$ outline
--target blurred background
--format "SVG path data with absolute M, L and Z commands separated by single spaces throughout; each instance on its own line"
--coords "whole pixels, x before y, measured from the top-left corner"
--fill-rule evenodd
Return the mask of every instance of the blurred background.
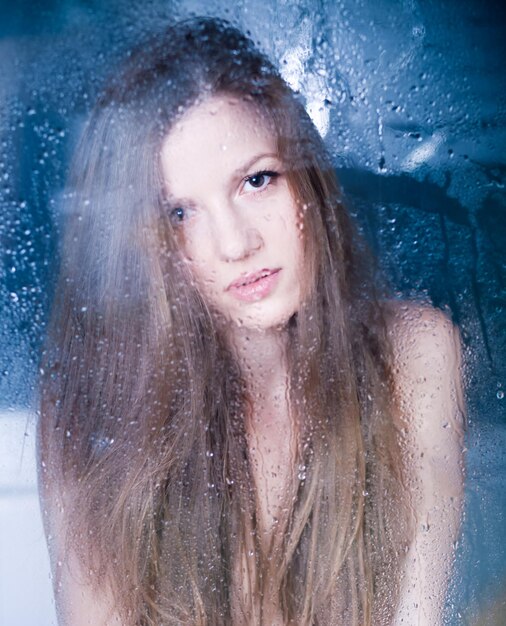
M 501 2 L 477 0 L 305 0 L 198 0 L 178 1 L 20 0 L 0 3 L 0 624 L 5 626 L 56 625 L 48 562 L 38 506 L 35 464 L 34 425 L 37 418 L 37 379 L 39 354 L 53 294 L 62 221 L 61 201 L 69 159 L 80 129 L 100 88 L 124 53 L 146 35 L 173 20 L 195 14 L 219 15 L 242 27 L 278 64 L 287 81 L 305 97 L 308 109 L 330 149 L 348 201 L 399 295 L 423 297 L 446 310 L 460 327 L 464 343 L 468 406 L 466 510 L 444 624 L 506 625 L 506 190 L 506 10 Z

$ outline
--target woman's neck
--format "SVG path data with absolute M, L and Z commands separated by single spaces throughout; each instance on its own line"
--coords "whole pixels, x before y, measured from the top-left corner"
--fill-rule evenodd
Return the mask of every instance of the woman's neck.
M 245 424 L 248 441 L 249 460 L 256 491 L 258 531 L 261 545 L 265 555 L 270 555 L 275 547 L 279 546 L 288 522 L 287 512 L 296 493 L 296 441 L 295 425 L 292 418 L 288 393 L 288 373 L 286 353 L 288 335 L 286 331 L 252 331 L 240 329 L 232 338 L 232 347 L 240 365 L 250 403 L 251 409 Z
M 288 375 L 286 357 L 286 349 L 287 335 L 286 331 L 277 329 L 262 331 L 238 328 L 233 334 L 231 338 L 234 352 L 239 362 L 249 395 L 255 405 L 269 405 L 274 402 L 278 405 L 285 402 L 288 385 Z

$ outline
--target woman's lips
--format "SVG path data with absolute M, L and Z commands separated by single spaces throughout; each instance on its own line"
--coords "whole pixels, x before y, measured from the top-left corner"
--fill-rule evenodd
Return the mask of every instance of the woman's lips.
M 258 301 L 266 297 L 272 292 L 278 281 L 281 268 L 275 269 L 264 269 L 258 272 L 240 277 L 239 279 L 230 284 L 227 290 L 232 295 L 239 300 L 246 302 L 253 302 Z

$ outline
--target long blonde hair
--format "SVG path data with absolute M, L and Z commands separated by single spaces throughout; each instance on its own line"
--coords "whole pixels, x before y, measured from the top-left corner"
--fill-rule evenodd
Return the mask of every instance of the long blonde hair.
M 69 206 L 59 281 L 43 361 L 40 443 L 46 481 L 68 486 L 79 505 L 67 518 L 68 537 L 82 561 L 89 566 L 93 585 L 110 584 L 124 624 L 225 624 L 237 619 L 232 607 L 234 565 L 247 548 L 249 575 L 242 611 L 246 622 L 262 621 L 262 598 L 274 588 L 286 624 L 386 624 L 396 597 L 396 579 L 409 528 L 402 491 L 402 463 L 395 423 L 391 361 L 384 310 L 371 259 L 346 210 L 326 149 L 300 102 L 270 63 L 239 30 L 220 20 L 198 18 L 177 24 L 138 49 L 115 76 L 95 108 L 75 154 L 68 187 Z M 307 258 L 314 284 L 306 300 L 288 324 L 289 396 L 298 435 L 296 464 L 305 467 L 295 499 L 286 513 L 285 531 L 269 554 L 263 554 L 256 531 L 255 487 L 249 464 L 245 419 L 249 404 L 242 374 L 211 313 L 187 274 L 165 206 L 159 158 L 161 142 L 179 114 L 208 94 L 230 94 L 251 103 L 269 119 L 278 133 L 278 150 L 302 216 Z M 252 605 L 260 601 L 259 617 Z

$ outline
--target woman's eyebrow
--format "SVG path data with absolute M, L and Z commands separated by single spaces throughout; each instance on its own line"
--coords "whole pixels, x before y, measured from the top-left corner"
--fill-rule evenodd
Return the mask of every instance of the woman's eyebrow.
M 186 198 L 178 198 L 169 192 L 166 192 L 165 196 L 165 200 L 166 204 L 172 208 L 181 207 L 192 208 L 196 205 L 193 200 Z
M 264 158 L 274 158 L 279 159 L 278 153 L 270 152 L 265 153 L 261 153 L 254 156 L 234 171 L 234 176 L 240 177 L 247 173 L 254 164 Z

